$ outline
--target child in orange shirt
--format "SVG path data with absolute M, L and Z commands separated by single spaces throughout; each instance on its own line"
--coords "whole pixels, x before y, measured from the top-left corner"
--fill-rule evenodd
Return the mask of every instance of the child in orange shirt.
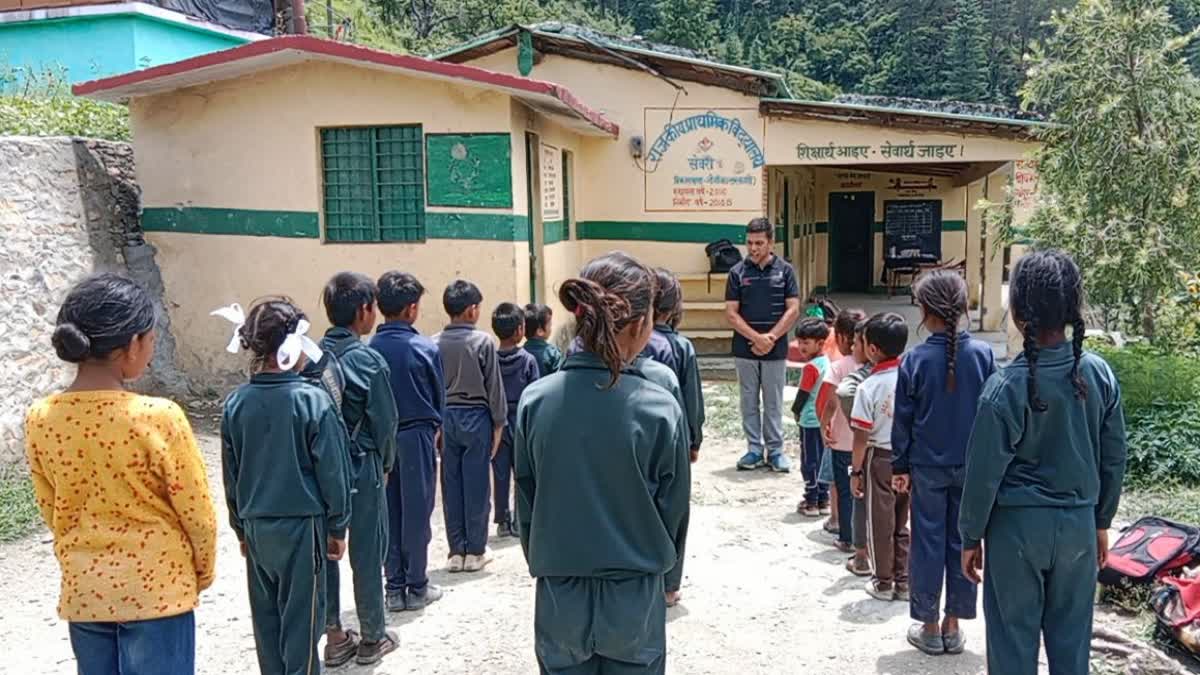
M 148 294 L 131 281 L 107 273 L 83 281 L 70 291 L 60 310 L 52 341 L 59 358 L 79 365 L 77 377 L 65 392 L 49 396 L 33 404 L 26 417 L 27 454 L 39 507 L 55 539 L 54 547 L 62 572 L 59 614 L 67 622 L 79 673 L 194 673 L 195 644 L 194 610 L 200 592 L 213 584 L 215 560 L 216 523 L 203 462 L 185 413 L 173 402 L 125 391 L 124 383 L 142 376 L 154 352 L 156 311 Z

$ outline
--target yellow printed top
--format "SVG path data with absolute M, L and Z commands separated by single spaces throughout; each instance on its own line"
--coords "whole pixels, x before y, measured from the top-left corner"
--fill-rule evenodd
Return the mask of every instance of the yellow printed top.
M 27 452 L 39 508 L 55 538 L 54 548 L 63 573 L 58 614 L 67 621 L 109 622 L 153 619 L 185 613 L 196 606 L 199 592 L 212 584 L 215 566 L 216 521 L 203 461 L 185 413 L 172 401 L 110 390 L 60 393 L 35 402 L 26 416 Z

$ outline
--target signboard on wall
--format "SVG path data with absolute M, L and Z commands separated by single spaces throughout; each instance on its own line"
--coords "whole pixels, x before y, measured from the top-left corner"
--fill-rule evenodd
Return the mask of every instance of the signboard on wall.
M 646 108 L 644 112 L 646 135 L 644 165 L 645 211 L 716 212 L 762 212 L 764 206 L 765 126 L 756 109 L 710 109 Z
M 426 175 L 428 203 L 432 206 L 479 208 L 511 208 L 513 204 L 512 184 L 511 141 L 508 133 L 490 134 L 426 134 Z
M 562 189 L 561 152 L 559 148 L 542 143 L 541 150 L 541 159 L 539 165 L 541 181 L 542 215 L 544 221 L 557 221 L 563 219 L 562 208 Z
M 941 243 L 942 233 L 941 218 L 942 200 L 886 200 L 884 204 L 884 253 L 885 263 L 890 266 L 921 262 L 938 262 L 941 258 Z

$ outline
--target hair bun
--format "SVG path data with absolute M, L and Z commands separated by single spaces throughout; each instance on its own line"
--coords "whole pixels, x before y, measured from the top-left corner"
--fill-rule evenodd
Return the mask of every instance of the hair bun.
M 68 322 L 57 325 L 52 336 L 51 341 L 59 358 L 69 363 L 80 363 L 86 360 L 91 350 L 91 340 L 76 324 Z

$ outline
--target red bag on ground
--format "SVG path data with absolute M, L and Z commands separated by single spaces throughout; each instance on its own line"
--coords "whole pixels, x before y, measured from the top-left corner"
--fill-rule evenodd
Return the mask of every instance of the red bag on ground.
M 1154 516 L 1148 516 L 1140 519 L 1124 530 L 1110 550 L 1106 566 L 1099 573 L 1099 582 L 1108 585 L 1114 585 L 1124 581 L 1137 584 L 1151 582 L 1194 561 L 1200 544 L 1200 532 L 1197 528 Z

